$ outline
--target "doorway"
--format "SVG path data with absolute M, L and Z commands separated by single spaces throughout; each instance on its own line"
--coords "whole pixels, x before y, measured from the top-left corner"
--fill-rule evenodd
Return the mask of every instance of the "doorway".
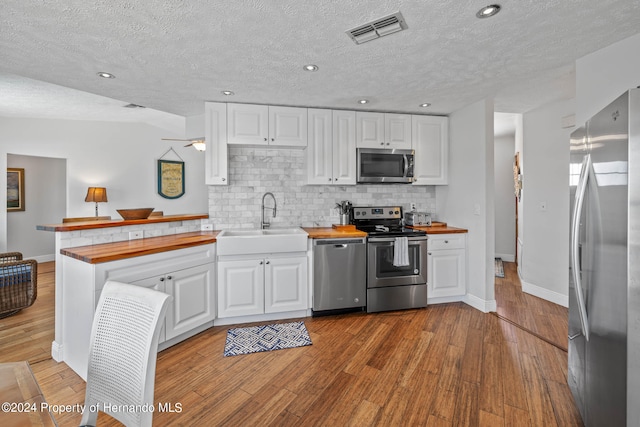
M 7 248 L 12 251 L 21 252 L 24 256 L 40 262 L 54 261 L 55 257 L 55 234 L 36 230 L 36 225 L 60 223 L 62 218 L 66 215 L 66 159 L 62 159 L 14 154 L 7 154 L 7 168 L 18 168 L 24 170 L 24 210 L 7 212 Z

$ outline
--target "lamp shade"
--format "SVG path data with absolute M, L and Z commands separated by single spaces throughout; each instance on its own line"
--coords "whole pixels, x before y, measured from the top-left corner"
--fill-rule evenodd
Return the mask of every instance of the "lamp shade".
M 89 187 L 85 198 L 85 202 L 96 202 L 94 203 L 103 202 L 108 202 L 107 197 L 106 188 L 102 187 Z

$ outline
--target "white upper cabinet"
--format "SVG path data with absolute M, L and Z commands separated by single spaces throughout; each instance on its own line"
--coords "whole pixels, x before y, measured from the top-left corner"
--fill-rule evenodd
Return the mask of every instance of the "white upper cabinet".
M 227 138 L 227 105 L 222 103 L 205 102 L 205 141 L 206 145 L 205 158 L 205 181 L 207 185 L 228 185 L 228 161 Z
M 299 147 L 303 148 L 307 146 L 307 108 L 301 108 L 229 103 L 227 108 L 228 130 L 228 144 L 263 145 L 269 145 L 285 147 Z
M 411 149 L 411 116 L 402 114 L 365 112 L 356 112 L 357 130 L 357 148 Z
M 348 111 L 334 110 L 332 115 L 333 123 L 333 183 L 339 185 L 356 185 L 356 170 L 357 166 L 356 151 L 356 114 L 352 111 Z
M 384 113 L 362 112 L 356 112 L 356 138 L 358 148 L 384 148 Z
M 307 108 L 283 107 L 269 106 L 269 144 L 271 145 L 307 148 Z
M 412 148 L 412 142 L 411 115 L 385 113 L 385 148 L 410 149 Z
M 355 112 L 323 109 L 308 109 L 308 146 L 306 151 L 307 159 L 307 166 L 308 184 L 327 185 L 356 185 L 356 156 L 355 133 Z
M 227 108 L 228 138 L 228 144 L 239 144 L 268 145 L 268 106 L 264 105 L 238 104 L 228 103 Z
M 448 128 L 448 117 L 432 116 L 412 115 L 412 137 L 413 143 L 412 147 L 415 151 L 414 164 L 414 185 L 443 185 L 448 183 L 448 151 L 449 147 Z

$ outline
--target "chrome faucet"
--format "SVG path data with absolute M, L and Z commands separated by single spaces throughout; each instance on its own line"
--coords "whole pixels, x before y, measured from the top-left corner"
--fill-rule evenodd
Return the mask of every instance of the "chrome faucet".
M 275 219 L 276 213 L 277 203 L 274 195 L 271 192 L 267 192 L 263 195 L 262 199 L 261 210 L 261 228 L 264 229 L 269 227 L 271 223 L 265 222 L 264 210 L 267 209 L 271 209 L 273 213 L 272 215 Z M 273 208 L 269 207 L 265 207 L 265 198 L 270 195 L 273 200 L 274 204 Z

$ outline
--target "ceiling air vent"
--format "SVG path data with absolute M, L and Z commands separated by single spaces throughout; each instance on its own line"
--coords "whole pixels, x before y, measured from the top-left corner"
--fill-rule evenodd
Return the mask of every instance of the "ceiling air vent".
M 356 44 L 360 44 L 400 31 L 407 29 L 407 25 L 400 11 L 363 25 L 361 25 L 346 32 L 349 36 Z

